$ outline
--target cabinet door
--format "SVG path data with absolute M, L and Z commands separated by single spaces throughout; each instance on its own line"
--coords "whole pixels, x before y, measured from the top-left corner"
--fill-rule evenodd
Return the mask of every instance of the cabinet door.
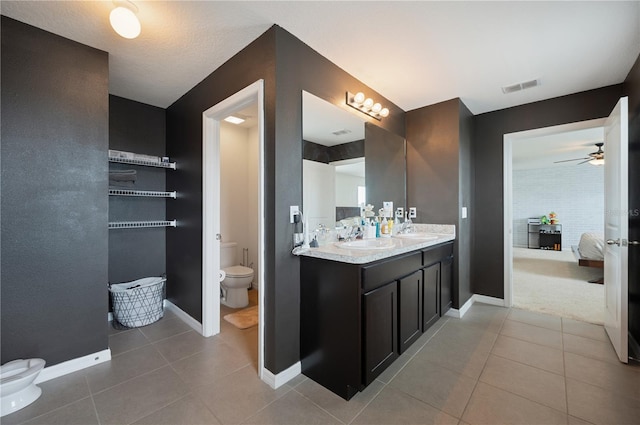
M 423 301 L 423 316 L 422 331 L 425 331 L 437 321 L 440 315 L 440 264 L 439 262 L 424 268 Z
M 364 294 L 363 298 L 364 350 L 364 363 L 363 384 L 368 385 L 387 367 L 398 357 L 397 346 L 397 283 L 396 281 Z
M 422 270 L 420 270 L 404 278 L 399 280 L 398 296 L 399 298 L 399 353 L 401 354 L 412 344 L 419 338 L 422 332 L 422 291 L 423 293 L 422 283 L 423 279 L 422 274 Z
M 441 290 L 440 303 L 440 316 L 443 316 L 452 306 L 453 284 L 453 257 L 448 257 L 441 262 L 441 269 L 440 286 Z

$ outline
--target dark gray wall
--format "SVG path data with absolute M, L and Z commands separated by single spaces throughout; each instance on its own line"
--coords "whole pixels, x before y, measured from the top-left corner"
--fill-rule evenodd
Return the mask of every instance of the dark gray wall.
M 178 200 L 167 202 L 166 214 L 168 218 L 177 219 L 178 227 L 166 231 L 167 250 L 167 298 L 198 321 L 202 320 L 202 113 L 211 107 L 258 80 L 263 79 L 265 83 L 265 142 L 266 148 L 265 181 L 266 219 L 265 238 L 267 242 L 265 249 L 266 263 L 261 266 L 268 277 L 265 295 L 267 306 L 265 313 L 267 324 L 273 322 L 274 297 L 273 293 L 274 259 L 274 240 L 273 193 L 274 155 L 275 53 L 274 31 L 268 31 L 215 71 L 168 108 L 166 112 L 166 148 L 168 156 L 177 163 L 177 171 L 166 171 L 166 187 L 179 192 Z M 270 347 L 274 342 L 274 328 L 267 326 L 267 343 Z M 273 358 L 266 360 L 266 366 L 273 371 Z
M 281 28 L 274 26 L 214 72 L 167 109 L 167 154 L 178 163 L 178 171 L 167 173 L 167 187 L 179 191 L 180 197 L 176 202 L 167 202 L 167 217 L 178 218 L 178 228 L 167 231 L 167 252 L 168 298 L 196 319 L 201 320 L 202 192 L 202 112 L 259 79 L 265 80 L 265 242 L 265 349 L 265 367 L 278 374 L 299 360 L 299 259 L 291 254 L 293 226 L 289 222 L 289 205 L 302 205 L 302 90 L 306 90 L 346 109 L 344 101 L 346 91 L 363 91 L 375 97 L 392 111 L 390 116 L 381 123 L 397 134 L 404 135 L 404 124 L 401 110 L 327 60 Z
M 128 281 L 149 276 L 160 276 L 166 272 L 165 262 L 166 256 L 165 233 L 174 229 L 156 228 L 142 228 L 138 229 L 113 229 L 109 231 L 109 281 L 113 283 Z M 109 96 L 109 148 L 113 149 L 158 156 L 165 156 L 165 109 L 155 107 L 115 96 Z M 165 220 L 166 202 L 177 202 L 173 199 L 134 197 L 109 196 L 109 221 Z M 132 189 L 165 191 L 165 174 L 174 172 L 160 168 L 111 163 L 109 169 L 130 170 L 137 170 L 137 179 Z
M 17 358 L 42 357 L 49 366 L 108 348 L 107 327 L 107 254 L 108 57 L 105 53 L 2 16 L 1 21 L 2 150 L 1 167 L 1 269 L 2 273 L 1 300 L 1 364 Z
M 629 240 L 640 241 L 640 56 L 631 70 L 624 83 L 624 94 L 629 96 L 629 206 L 630 211 L 629 220 Z M 629 256 L 629 331 L 633 341 L 629 346 L 636 350 L 630 354 L 636 359 L 640 359 L 640 351 L 637 346 L 640 342 L 640 246 L 629 246 L 628 252 Z
M 503 205 L 503 138 L 504 134 L 600 118 L 608 116 L 623 92 L 620 84 L 492 112 L 475 116 L 475 135 L 473 143 L 473 164 L 475 176 L 474 208 L 473 217 L 475 223 L 473 236 L 472 289 L 474 293 L 500 298 L 504 298 Z
M 469 207 L 469 213 L 473 212 L 472 199 L 473 188 L 472 181 L 471 141 L 473 130 L 473 116 L 459 98 L 443 102 L 407 112 L 406 116 L 407 152 L 407 207 L 417 207 L 417 223 L 452 224 L 456 225 L 456 240 L 455 245 L 453 307 L 458 309 L 471 297 L 470 282 L 471 252 L 471 218 L 461 219 L 461 206 Z

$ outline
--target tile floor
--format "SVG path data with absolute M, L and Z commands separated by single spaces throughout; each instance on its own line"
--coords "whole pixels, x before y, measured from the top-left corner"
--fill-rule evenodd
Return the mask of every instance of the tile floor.
M 241 331 L 223 321 L 220 335 L 205 340 L 169 312 L 161 321 L 144 328 L 111 332 L 112 361 L 41 384 L 43 395 L 35 404 L 2 419 L 2 424 L 240 424 L 558 424 L 640 424 L 640 368 L 637 364 L 626 366 L 618 362 L 602 327 L 527 311 L 475 304 L 462 319 L 443 318 L 365 390 L 347 402 L 302 375 L 275 391 L 256 378 L 256 327 Z

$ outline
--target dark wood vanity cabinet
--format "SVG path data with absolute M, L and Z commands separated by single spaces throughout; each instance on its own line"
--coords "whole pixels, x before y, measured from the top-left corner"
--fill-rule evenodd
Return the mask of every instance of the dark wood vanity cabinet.
M 451 296 L 451 286 L 447 282 L 442 290 L 442 280 L 447 272 L 450 277 L 452 268 L 443 262 L 452 257 L 453 242 L 446 242 L 438 245 L 365 264 L 355 264 L 301 256 L 301 359 L 302 373 L 347 400 L 368 385 L 433 324 L 444 311 L 441 306 L 450 305 L 450 301 L 441 299 L 442 293 Z
M 401 354 L 412 344 L 419 338 L 423 331 L 423 271 L 419 270 L 401 279 L 398 282 L 399 298 L 399 308 L 398 312 L 399 322 L 399 340 L 398 351 Z
M 441 275 L 440 279 L 441 283 L 440 285 L 441 289 L 440 302 L 440 316 L 444 315 L 452 307 L 453 301 L 453 256 L 452 254 L 441 260 Z
M 369 384 L 398 357 L 398 339 L 397 335 L 398 325 L 397 312 L 398 286 L 395 281 L 363 294 L 363 328 L 364 349 L 363 353 L 364 361 L 364 386 Z

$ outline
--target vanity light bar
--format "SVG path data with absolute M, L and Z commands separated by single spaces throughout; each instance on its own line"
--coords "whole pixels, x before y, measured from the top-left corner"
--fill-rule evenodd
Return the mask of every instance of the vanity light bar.
M 373 101 L 373 99 L 367 97 L 361 92 L 354 94 L 347 92 L 346 95 L 346 103 L 350 106 L 378 120 L 388 116 L 389 112 L 388 108 L 383 108 L 381 104 Z

